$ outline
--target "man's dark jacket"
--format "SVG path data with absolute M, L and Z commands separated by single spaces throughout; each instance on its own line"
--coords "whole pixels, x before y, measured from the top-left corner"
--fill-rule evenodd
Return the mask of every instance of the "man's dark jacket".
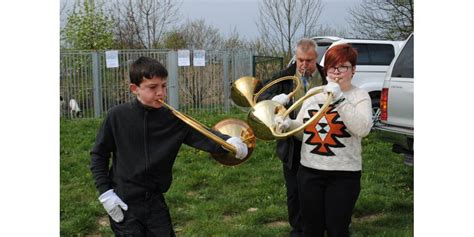
M 291 136 L 289 138 L 283 139 L 277 141 L 277 154 L 284 164 L 290 169 L 295 165 L 299 164 L 300 159 L 301 141 L 298 140 Z M 263 93 L 259 96 L 258 101 L 265 100 L 271 100 L 273 97 L 282 93 L 289 94 L 293 89 L 293 80 L 285 80 L 274 85 L 269 88 Z M 271 79 L 264 82 L 264 86 L 272 81 L 285 76 L 291 76 L 295 75 L 296 71 L 296 63 L 294 63 L 287 68 L 274 74 Z M 317 63 L 317 69 L 321 76 L 323 85 L 327 85 L 326 75 L 323 68 Z M 290 101 L 285 107 L 288 109 L 293 103 L 290 97 Z M 295 119 L 297 114 L 293 112 L 289 115 L 293 119 Z M 257 88 L 256 91 L 257 91 L 261 88 Z

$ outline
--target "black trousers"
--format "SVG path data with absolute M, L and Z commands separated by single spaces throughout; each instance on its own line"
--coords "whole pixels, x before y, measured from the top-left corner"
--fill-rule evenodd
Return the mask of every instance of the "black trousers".
M 361 171 L 329 171 L 313 169 L 300 165 L 297 175 L 299 190 L 301 212 L 303 221 L 303 232 L 304 236 L 319 237 L 323 237 L 326 229 L 329 237 L 349 236 L 349 226 L 351 222 L 351 216 L 360 192 L 360 183 Z
M 297 172 L 300 164 L 294 164 L 291 169 L 285 164 L 283 164 L 283 172 L 285 180 L 287 199 L 288 218 L 290 225 L 292 228 L 290 237 L 297 237 L 302 236 L 303 224 L 300 212 L 300 205 L 298 189 L 297 178 Z
M 175 236 L 171 221 L 170 213 L 162 193 L 152 193 L 154 194 L 147 193 L 144 197 L 133 201 L 127 201 L 128 210 L 124 212 L 124 219 L 122 222 L 118 223 L 114 221 L 109 217 L 111 227 L 116 236 L 125 237 L 125 236 L 142 237 L 149 236 L 164 237 Z

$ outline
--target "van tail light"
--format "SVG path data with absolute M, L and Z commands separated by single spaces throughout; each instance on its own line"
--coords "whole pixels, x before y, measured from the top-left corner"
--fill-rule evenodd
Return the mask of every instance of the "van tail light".
M 388 117 L 387 109 L 388 103 L 388 88 L 383 88 L 381 93 L 380 104 L 380 108 L 381 112 L 380 116 L 380 120 L 386 121 Z

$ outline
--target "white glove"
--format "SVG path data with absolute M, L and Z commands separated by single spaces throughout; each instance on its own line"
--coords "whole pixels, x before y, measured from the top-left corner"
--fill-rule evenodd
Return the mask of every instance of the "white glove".
M 235 158 L 239 159 L 243 159 L 247 156 L 248 152 L 248 150 L 247 146 L 240 138 L 236 137 L 232 137 L 225 141 L 228 143 L 232 145 L 236 148 L 236 151 Z
M 291 124 L 291 120 L 288 116 L 284 118 L 283 116 L 276 115 L 274 119 L 274 123 L 276 127 L 276 130 L 280 132 L 283 132 L 289 129 Z
M 289 96 L 287 94 L 281 93 L 283 94 L 280 94 L 276 96 L 274 96 L 271 100 L 279 103 L 283 105 L 286 105 L 289 101 Z
M 124 216 L 122 210 L 122 209 L 126 211 L 128 207 L 116 194 L 113 190 L 114 189 L 110 189 L 102 194 L 101 196 L 100 194 L 99 200 L 103 205 L 105 209 L 107 212 L 115 222 L 120 222 L 123 220 Z
M 331 92 L 332 92 L 333 96 L 333 100 L 334 102 L 342 98 L 343 95 L 341 90 L 339 84 L 333 81 L 328 80 L 328 84 L 324 86 L 324 92 L 328 93 Z

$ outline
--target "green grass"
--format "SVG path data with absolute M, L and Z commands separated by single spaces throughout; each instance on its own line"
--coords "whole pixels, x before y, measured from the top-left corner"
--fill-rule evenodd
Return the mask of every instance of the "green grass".
M 290 228 L 287 222 L 286 199 L 281 163 L 275 155 L 275 142 L 257 141 L 257 146 L 249 160 L 241 165 L 233 167 L 226 167 L 216 162 L 207 153 L 185 146 L 181 148 L 174 169 L 174 180 L 170 190 L 165 194 L 171 213 L 173 223 L 178 236 L 287 236 Z M 373 131 L 363 142 L 363 162 L 362 189 L 354 213 L 351 228 L 351 236 L 413 236 L 413 168 L 404 165 L 402 156 L 391 152 L 391 145 L 380 140 L 377 133 Z M 61 236 L 112 235 L 106 214 L 98 200 L 89 166 L 89 152 L 93 145 L 101 120 L 91 119 L 82 120 L 61 120 L 60 153 L 60 230 Z M 231 117 L 243 119 L 246 114 L 234 109 L 230 114 L 219 115 L 204 113 L 191 115 L 209 127 L 222 119 Z

